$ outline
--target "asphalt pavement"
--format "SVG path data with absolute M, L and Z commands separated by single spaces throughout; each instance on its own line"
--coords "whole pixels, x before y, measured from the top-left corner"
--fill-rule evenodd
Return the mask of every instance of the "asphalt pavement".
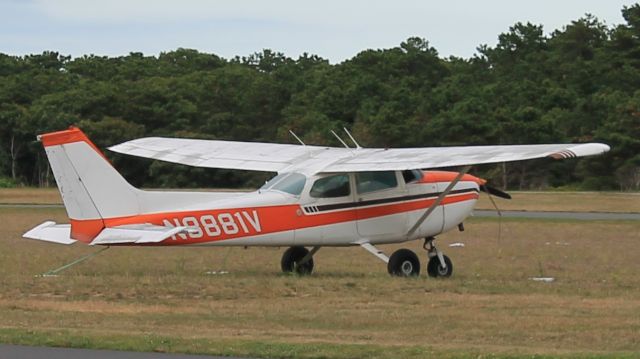
M 587 221 L 592 220 L 602 220 L 606 221 L 617 220 L 640 220 L 640 213 L 625 213 L 603 212 L 571 212 L 549 211 L 501 211 L 503 218 L 518 218 L 541 219 L 558 219 L 579 220 L 583 220 Z M 473 216 L 478 217 L 498 217 L 499 215 L 496 210 L 474 210 Z
M 598 212 L 576 212 L 554 211 L 536 211 L 514 210 L 501 210 L 503 218 L 519 218 L 542 219 L 558 219 L 581 220 L 640 220 L 640 213 Z M 0 208 L 63 208 L 62 204 L 0 204 Z M 496 210 L 474 210 L 473 216 L 478 217 L 497 217 L 499 216 Z

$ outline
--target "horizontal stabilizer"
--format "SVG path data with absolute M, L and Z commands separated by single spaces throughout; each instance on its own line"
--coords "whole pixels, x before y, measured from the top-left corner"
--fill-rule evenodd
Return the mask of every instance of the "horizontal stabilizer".
M 185 233 L 189 231 L 189 227 L 175 227 L 161 226 L 149 224 L 135 224 L 133 225 L 125 225 L 107 228 L 103 229 L 90 244 L 93 245 L 106 245 L 132 243 L 140 244 L 145 243 L 158 243 L 170 237 L 180 233 Z
M 39 240 L 68 245 L 76 242 L 76 240 L 71 239 L 70 236 L 71 228 L 69 224 L 57 224 L 52 221 L 47 221 L 26 232 L 23 236 L 25 238 Z

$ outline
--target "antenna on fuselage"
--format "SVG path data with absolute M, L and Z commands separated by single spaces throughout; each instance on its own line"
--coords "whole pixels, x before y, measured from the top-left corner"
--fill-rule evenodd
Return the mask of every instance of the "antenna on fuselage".
M 350 148 L 339 136 L 335 131 L 331 130 L 331 132 L 339 141 L 345 148 L 350 149 Z
M 289 130 L 289 132 L 301 145 L 306 146 L 306 144 L 291 130 Z
M 356 149 L 360 149 L 362 148 L 354 138 L 351 134 L 346 128 L 347 127 L 343 127 L 343 129 L 347 134 L 351 140 L 356 146 Z

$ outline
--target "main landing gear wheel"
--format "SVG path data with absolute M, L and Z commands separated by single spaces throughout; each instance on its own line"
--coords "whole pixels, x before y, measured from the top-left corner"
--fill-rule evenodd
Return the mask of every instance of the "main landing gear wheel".
M 303 263 L 299 263 L 310 253 L 306 248 L 299 246 L 295 246 L 287 249 L 284 253 L 281 260 L 281 268 L 284 273 L 290 273 L 294 272 L 300 275 L 307 275 L 312 273 L 314 267 L 313 258 L 309 256 L 308 260 Z
M 403 277 L 418 276 L 420 272 L 420 263 L 417 255 L 413 251 L 406 249 L 399 249 L 393 253 L 389 259 L 388 266 L 388 271 L 390 275 Z
M 451 261 L 449 257 L 445 255 L 442 255 L 445 263 L 446 264 L 446 268 L 441 265 L 440 260 L 437 255 L 435 255 L 429 259 L 427 267 L 427 271 L 429 276 L 434 278 L 439 277 L 447 278 L 451 276 L 453 272 L 453 266 Z

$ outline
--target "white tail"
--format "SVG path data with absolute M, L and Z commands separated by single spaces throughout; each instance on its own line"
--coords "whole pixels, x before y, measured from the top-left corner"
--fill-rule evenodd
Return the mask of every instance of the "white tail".
M 105 227 L 102 219 L 135 215 L 140 213 L 138 190 L 129 184 L 111 165 L 104 156 L 79 128 L 72 127 L 68 130 L 44 134 L 38 137 L 42 141 L 66 209 L 71 222 L 71 238 L 86 241 L 90 240 Z
M 142 191 L 130 185 L 116 170 L 80 129 L 72 127 L 68 130 L 44 134 L 38 137 L 43 144 L 71 223 L 70 238 L 90 243 L 104 228 L 118 226 L 121 218 L 153 213 L 160 213 L 170 211 L 182 211 L 206 208 L 214 201 L 243 195 L 243 193 L 230 193 L 166 192 Z M 140 218 L 139 224 L 146 224 L 148 219 Z
M 68 130 L 46 134 L 38 136 L 43 143 L 60 192 L 70 218 L 76 220 L 100 219 L 126 216 L 138 214 L 140 210 L 137 198 L 138 190 L 129 184 L 112 166 L 104 156 L 80 129 L 72 127 Z

